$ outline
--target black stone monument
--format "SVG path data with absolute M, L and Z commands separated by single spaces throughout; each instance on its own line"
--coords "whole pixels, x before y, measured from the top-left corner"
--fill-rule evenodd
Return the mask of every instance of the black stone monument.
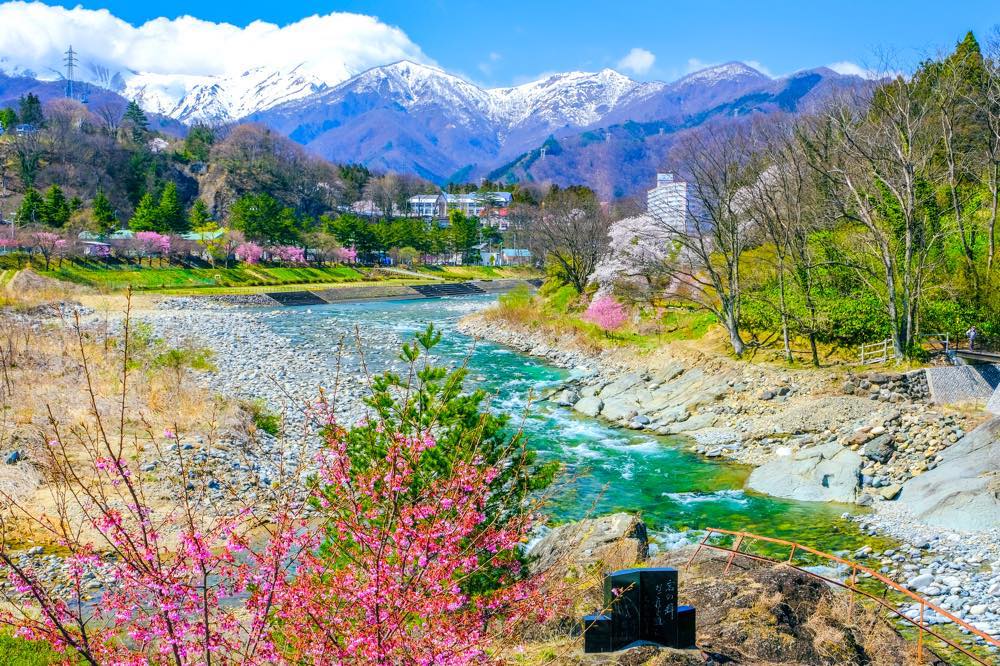
M 693 606 L 678 607 L 678 570 L 671 568 L 636 568 L 613 572 L 604 578 L 604 603 L 607 615 L 593 615 L 584 617 L 585 652 L 602 652 L 619 650 L 638 641 L 653 643 L 668 647 L 690 647 L 694 645 L 695 615 Z

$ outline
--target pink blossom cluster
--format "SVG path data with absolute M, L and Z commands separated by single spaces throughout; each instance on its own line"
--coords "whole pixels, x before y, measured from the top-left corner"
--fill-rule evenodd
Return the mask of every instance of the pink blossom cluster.
M 357 259 L 357 250 L 353 247 L 342 247 L 336 249 L 335 254 L 337 260 L 343 263 L 354 263 Z
M 305 252 L 302 248 L 294 246 L 276 246 L 270 249 L 274 257 L 279 261 L 290 264 L 306 264 Z
M 141 231 L 136 233 L 134 238 L 136 247 L 140 252 L 146 255 L 165 255 L 169 253 L 171 245 L 171 236 L 153 231 Z
M 350 456 L 347 431 L 337 425 L 329 409 L 316 481 L 309 491 L 315 512 L 308 521 L 302 502 L 288 502 L 276 513 L 258 514 L 252 506 L 226 517 L 202 518 L 181 502 L 166 514 L 149 508 L 133 461 L 110 445 L 90 459 L 88 490 L 81 500 L 88 529 L 62 538 L 71 582 L 62 592 L 51 591 L 37 571 L 0 550 L 0 565 L 21 598 L 0 612 L 0 622 L 15 627 L 19 636 L 46 641 L 72 660 L 103 664 L 367 664 L 382 666 L 395 663 L 460 665 L 498 662 L 493 647 L 529 622 L 547 618 L 553 603 L 542 603 L 538 580 L 522 577 L 518 550 L 532 524 L 528 514 L 501 521 L 487 515 L 490 485 L 500 470 L 479 460 L 456 461 L 449 472 L 426 475 L 422 457 L 435 454 L 437 443 L 432 435 L 388 436 L 384 454 L 360 463 Z M 480 594 L 467 590 L 470 579 L 485 571 L 503 584 Z M 104 584 L 104 594 L 89 607 L 83 592 L 94 576 Z M 48 448 L 55 455 L 67 449 L 57 431 Z M 178 434 L 168 428 L 163 437 L 179 446 Z M 84 541 L 80 533 L 96 533 L 96 542 Z
M 623 306 L 611 296 L 599 296 L 593 300 L 582 316 L 584 320 L 595 324 L 606 331 L 613 331 L 619 329 L 627 320 L 627 315 Z
M 250 265 L 258 264 L 263 257 L 264 251 L 262 247 L 252 242 L 246 242 L 239 245 L 234 252 L 237 260 Z

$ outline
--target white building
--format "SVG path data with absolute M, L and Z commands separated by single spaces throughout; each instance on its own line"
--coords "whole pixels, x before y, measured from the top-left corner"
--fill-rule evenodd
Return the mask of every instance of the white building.
M 485 210 L 505 210 L 511 204 L 512 196 L 510 192 L 474 192 L 465 194 L 453 194 L 443 193 L 410 197 L 408 201 L 411 215 L 428 219 L 446 219 L 449 211 L 457 210 L 470 217 L 481 217 Z
M 670 173 L 657 173 L 656 187 L 647 191 L 647 212 L 668 229 L 678 231 L 685 229 L 685 222 L 687 215 L 687 183 L 675 179 L 674 174 Z

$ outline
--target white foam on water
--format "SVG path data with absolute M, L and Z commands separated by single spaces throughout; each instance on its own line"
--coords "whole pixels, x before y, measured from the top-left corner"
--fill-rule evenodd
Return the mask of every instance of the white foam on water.
M 671 551 L 680 549 L 699 540 L 703 537 L 704 532 L 700 530 L 685 530 L 681 531 L 663 530 L 651 530 L 649 534 L 650 556 L 662 551 Z
M 721 490 L 709 493 L 699 492 L 686 492 L 662 493 L 663 496 L 684 505 L 701 503 L 706 502 L 716 502 L 720 501 L 733 503 L 741 505 L 747 505 L 749 501 L 743 490 Z

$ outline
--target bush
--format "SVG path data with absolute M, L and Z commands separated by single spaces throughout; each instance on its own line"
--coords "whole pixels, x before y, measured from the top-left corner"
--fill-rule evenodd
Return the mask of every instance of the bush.
M 269 411 L 264 400 L 258 399 L 242 403 L 243 408 L 249 412 L 254 426 L 258 429 L 275 437 L 280 436 L 282 423 L 280 415 Z

